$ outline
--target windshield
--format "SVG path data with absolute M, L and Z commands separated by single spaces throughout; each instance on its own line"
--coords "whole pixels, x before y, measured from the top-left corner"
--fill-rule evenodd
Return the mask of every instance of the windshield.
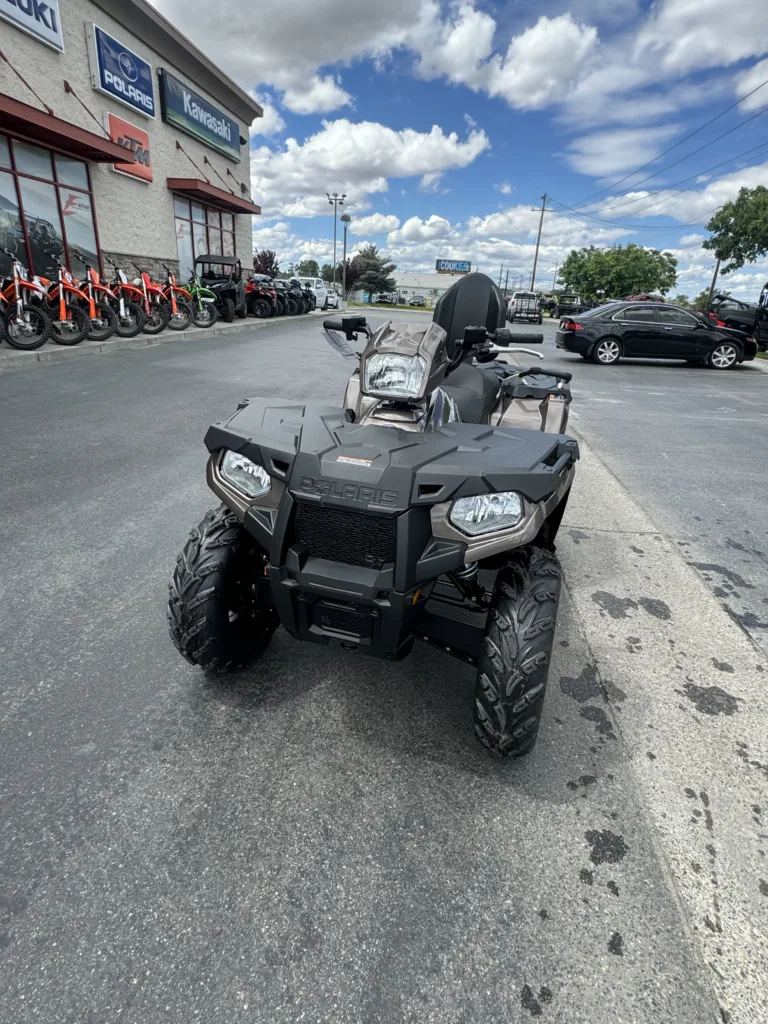
M 602 312 L 611 308 L 616 304 L 613 302 L 609 302 L 578 314 L 580 318 L 588 317 L 598 315 Z

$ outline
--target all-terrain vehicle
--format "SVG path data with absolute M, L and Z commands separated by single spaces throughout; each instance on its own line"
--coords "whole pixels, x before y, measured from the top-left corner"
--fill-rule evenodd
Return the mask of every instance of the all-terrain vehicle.
M 216 308 L 223 322 L 232 323 L 236 315 L 242 319 L 246 318 L 248 312 L 244 280 L 240 260 L 232 256 L 204 254 L 196 257 L 194 264 L 194 274 L 200 277 L 201 284 L 213 292 L 216 298 Z
M 768 285 L 763 289 L 758 303 L 743 302 L 729 295 L 716 293 L 708 303 L 707 312 L 710 317 L 723 326 L 741 331 L 754 337 L 760 351 L 768 351 Z
M 522 756 L 533 748 L 539 730 L 560 595 L 560 569 L 553 550 L 579 457 L 577 442 L 566 435 L 570 373 L 516 367 L 504 361 L 511 341 L 501 292 L 488 277 L 475 273 L 459 281 L 437 301 L 432 323 L 386 323 L 372 331 L 363 315 L 325 320 L 325 334 L 335 350 L 357 363 L 340 406 L 271 399 L 243 400 L 232 417 L 208 428 L 208 483 L 221 502 L 192 533 L 173 571 L 168 610 L 171 636 L 179 652 L 191 663 L 213 670 L 241 668 L 261 655 L 280 624 L 295 638 L 326 645 L 332 642 L 395 661 L 409 654 L 417 638 L 477 667 L 474 719 L 478 739 L 499 756 Z M 366 340 L 361 354 L 352 345 L 361 335 Z

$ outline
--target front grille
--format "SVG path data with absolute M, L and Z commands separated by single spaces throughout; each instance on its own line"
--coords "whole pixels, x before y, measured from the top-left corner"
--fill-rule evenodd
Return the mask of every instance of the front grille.
M 312 556 L 362 567 L 380 569 L 386 562 L 394 562 L 396 547 L 396 521 L 394 517 L 377 516 L 361 512 L 305 503 L 299 505 L 297 517 L 297 539 L 307 546 Z
M 345 633 L 354 636 L 361 637 L 370 636 L 370 615 L 351 604 L 325 601 L 314 605 L 314 618 L 317 625 L 326 630 Z

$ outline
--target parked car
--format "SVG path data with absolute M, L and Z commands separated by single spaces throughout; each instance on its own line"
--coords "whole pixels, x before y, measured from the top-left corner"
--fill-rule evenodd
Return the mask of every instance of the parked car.
M 724 294 L 715 294 L 709 302 L 707 312 L 710 317 L 724 326 L 743 331 L 754 336 L 760 350 L 768 350 L 768 308 L 759 303 L 749 303 Z
M 556 348 L 575 353 L 603 365 L 613 365 L 623 358 L 672 359 L 707 365 L 716 369 L 727 369 L 756 357 L 757 347 L 754 338 L 744 332 L 722 327 L 706 317 L 699 318 L 679 307 L 668 304 L 611 302 L 579 315 L 562 318 L 556 334 Z
M 315 297 L 315 307 L 323 309 L 327 308 L 326 303 L 326 299 L 331 287 L 325 281 L 320 278 L 300 277 L 299 280 L 305 289 L 311 289 Z
M 204 254 L 196 257 L 194 265 L 195 274 L 198 275 L 203 286 L 211 290 L 216 295 L 216 307 L 223 322 L 231 323 L 237 316 L 244 319 L 248 312 L 244 279 L 240 260 L 236 257 L 210 254 Z
M 339 297 L 338 293 L 331 289 L 329 289 L 326 294 L 325 301 L 323 307 L 324 310 L 331 309 L 339 310 Z
M 426 307 L 426 300 L 424 296 L 418 295 L 413 295 L 409 301 L 409 306 L 420 307 Z
M 579 296 L 571 293 L 563 293 L 556 297 L 556 302 L 553 316 L 558 319 L 565 315 L 576 315 L 583 312 L 585 308 L 584 304 Z
M 376 304 L 398 304 L 399 298 L 398 293 L 382 293 L 376 296 Z
M 530 291 L 514 292 L 508 304 L 507 311 L 507 321 L 514 323 L 517 319 L 541 324 L 543 317 L 541 303 L 537 293 Z

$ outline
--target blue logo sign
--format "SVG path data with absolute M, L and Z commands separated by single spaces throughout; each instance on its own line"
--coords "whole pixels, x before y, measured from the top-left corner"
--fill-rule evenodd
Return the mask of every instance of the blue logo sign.
M 155 107 L 151 65 L 125 46 L 94 24 L 94 33 L 97 69 L 97 79 L 96 88 L 113 98 L 148 117 L 155 118 Z
M 240 125 L 165 69 L 159 69 L 161 112 L 163 120 L 235 161 L 240 161 Z
M 441 272 L 460 273 L 470 273 L 471 269 L 471 262 L 459 260 L 436 259 L 436 270 L 439 274 Z

